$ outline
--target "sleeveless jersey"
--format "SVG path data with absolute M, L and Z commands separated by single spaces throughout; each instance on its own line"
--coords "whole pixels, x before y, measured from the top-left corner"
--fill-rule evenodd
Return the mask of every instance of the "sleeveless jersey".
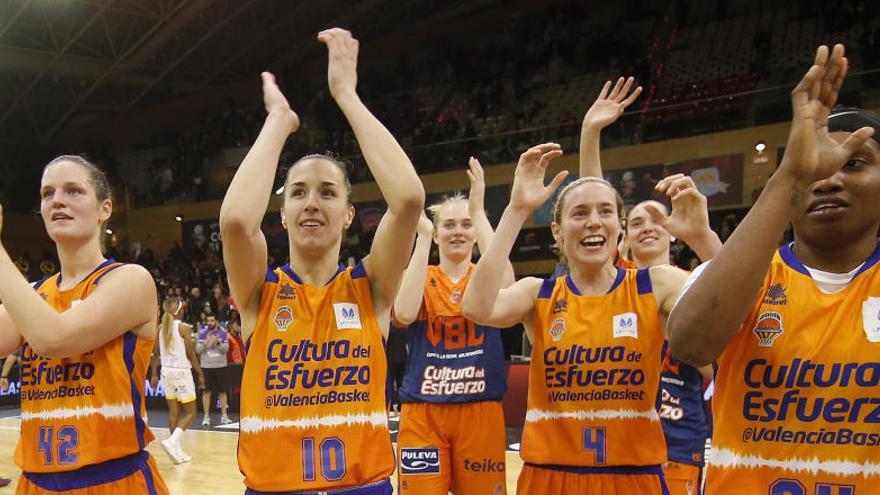
M 506 370 L 500 329 L 476 324 L 462 316 L 460 306 L 462 296 L 475 266 L 472 264 L 466 276 L 454 284 L 438 266 L 428 266 L 423 301 L 417 320 L 410 325 L 407 334 L 409 353 L 400 394 L 401 402 L 464 403 L 491 400 L 496 401 L 501 400 L 506 390 Z
M 185 344 L 179 330 L 180 326 L 180 320 L 173 320 L 171 327 L 171 344 L 167 347 L 165 339 L 161 333 L 161 327 L 159 337 L 158 335 L 161 360 L 161 366 L 164 368 L 170 368 L 191 369 L 191 364 L 186 354 Z
M 664 343 L 659 410 L 668 452 L 668 460 L 703 467 L 706 441 L 711 434 L 709 418 L 703 397 L 703 377 L 698 369 L 678 361 L 669 352 L 668 343 Z
M 351 269 L 340 269 L 331 281 L 321 287 L 304 284 L 288 265 L 267 273 L 262 289 L 258 320 L 247 344 L 247 354 L 242 381 L 241 414 L 238 459 L 247 486 L 257 491 L 325 491 L 373 483 L 389 477 L 395 466 L 385 407 L 386 364 L 382 336 L 372 304 L 369 282 L 363 264 Z
M 880 313 L 880 245 L 844 290 L 834 294 L 823 294 L 787 245 L 775 253 L 763 286 L 742 326 L 719 357 L 713 404 L 715 431 L 710 457 L 706 492 L 714 494 L 766 493 L 772 495 L 853 495 L 876 493 L 880 486 L 880 464 L 877 450 L 880 443 Z
M 145 422 L 144 391 L 146 373 L 154 342 L 127 332 L 96 349 L 83 354 L 61 358 L 40 357 L 25 341 L 21 351 L 21 437 L 15 452 L 15 462 L 24 472 L 55 472 L 70 471 L 137 453 L 154 438 Z M 108 260 L 75 286 L 64 290 L 60 289 L 61 275 L 56 274 L 35 284 L 34 288 L 47 303 L 60 313 L 66 311 L 88 297 L 106 273 L 123 265 L 112 260 Z
M 525 462 L 536 464 L 578 466 L 636 466 L 657 465 L 666 461 L 666 449 L 656 404 L 661 368 L 661 353 L 664 340 L 656 302 L 648 270 L 629 271 L 618 268 L 616 279 L 608 294 L 600 296 L 581 296 L 570 275 L 544 281 L 536 298 L 532 357 L 529 373 L 528 408 L 522 439 L 522 457 Z

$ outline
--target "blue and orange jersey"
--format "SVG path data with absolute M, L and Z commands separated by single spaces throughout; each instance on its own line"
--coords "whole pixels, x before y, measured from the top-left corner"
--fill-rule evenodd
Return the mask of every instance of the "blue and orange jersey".
M 659 413 L 665 436 L 669 461 L 699 466 L 703 466 L 706 441 L 711 434 L 708 412 L 704 402 L 704 378 L 698 369 L 676 360 L 669 351 L 668 342 L 663 345 L 663 363 L 661 377 L 661 395 L 659 399 Z
M 499 329 L 477 324 L 463 317 L 460 308 L 462 296 L 475 267 L 472 263 L 467 275 L 457 282 L 451 281 L 438 266 L 428 266 L 423 301 L 416 321 L 410 325 L 407 334 L 409 353 L 400 394 L 401 402 L 463 403 L 490 400 L 501 400 L 506 390 L 506 372 L 503 348 Z
M 622 256 L 618 249 L 618 251 L 616 251 L 613 259 L 613 263 L 615 267 L 626 269 L 638 269 L 637 265 L 634 260 L 630 260 Z
M 387 369 L 382 336 L 373 307 L 368 277 L 363 265 L 352 268 L 340 268 L 331 281 L 321 287 L 305 284 L 288 265 L 267 273 L 262 288 L 258 319 L 248 343 L 242 385 L 240 433 L 238 459 L 247 486 L 257 491 L 323 491 L 357 486 L 380 481 L 390 476 L 395 466 L 385 407 L 385 392 Z
M 803 264 L 794 255 L 790 246 L 783 246 L 774 256 L 762 287 L 740 329 L 719 357 L 713 408 L 715 430 L 709 462 L 706 492 L 714 494 L 772 493 L 820 495 L 876 493 L 880 484 L 880 463 L 877 450 L 880 443 L 880 265 L 880 247 L 869 257 L 846 288 L 834 294 L 821 292 Z
M 523 433 L 521 455 L 524 461 L 536 464 L 578 466 L 647 466 L 661 464 L 667 460 L 665 443 L 656 404 L 661 372 L 661 355 L 664 339 L 649 270 L 626 270 L 618 268 L 616 280 L 607 294 L 598 296 L 581 296 L 570 275 L 545 280 L 539 291 L 535 304 L 532 359 L 529 374 L 528 409 Z
M 15 462 L 25 472 L 64 472 L 127 456 L 141 451 L 153 438 L 145 420 L 144 392 L 146 373 L 154 342 L 127 332 L 98 348 L 84 354 L 61 358 L 40 357 L 25 341 L 21 351 L 21 437 L 15 452 Z M 97 287 L 103 275 L 123 265 L 109 259 L 75 286 L 64 290 L 60 289 L 61 275 L 56 274 L 35 284 L 35 289 L 46 302 L 57 311 L 64 312 L 87 298 Z

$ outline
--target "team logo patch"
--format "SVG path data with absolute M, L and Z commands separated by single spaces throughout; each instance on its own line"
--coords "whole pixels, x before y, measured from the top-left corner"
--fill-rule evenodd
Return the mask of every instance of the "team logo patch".
M 553 341 L 558 342 L 566 330 L 566 326 L 565 319 L 561 318 L 553 319 L 549 332 Z
M 638 331 L 637 314 L 629 312 L 613 316 L 613 338 L 622 338 L 626 337 L 633 338 L 638 338 Z
M 359 315 L 358 305 L 351 303 L 334 303 L 334 310 L 337 328 L 338 329 L 362 329 Z
M 869 342 L 874 343 L 880 342 L 880 297 L 870 297 L 863 302 L 862 313 L 864 331 Z
M 553 314 L 567 313 L 567 301 L 564 299 L 558 299 L 554 304 L 552 311 Z
M 764 304 L 773 305 L 787 305 L 787 299 L 785 289 L 781 284 L 777 283 L 772 285 L 768 288 L 763 301 Z
M 292 300 L 296 298 L 295 289 L 290 284 L 284 283 L 280 289 L 278 295 L 278 299 L 283 300 Z
M 776 339 L 784 332 L 782 317 L 780 313 L 768 311 L 761 314 L 753 331 L 758 338 L 760 347 L 771 347 Z
M 400 460 L 401 474 L 433 474 L 440 473 L 440 468 L 439 449 L 435 448 L 401 448 Z
M 293 320 L 293 314 L 291 308 L 288 306 L 282 306 L 277 309 L 273 320 L 276 326 L 279 331 L 286 331 L 290 324 Z
M 450 299 L 453 304 L 459 304 L 461 300 L 462 294 L 461 290 L 453 290 L 450 295 Z

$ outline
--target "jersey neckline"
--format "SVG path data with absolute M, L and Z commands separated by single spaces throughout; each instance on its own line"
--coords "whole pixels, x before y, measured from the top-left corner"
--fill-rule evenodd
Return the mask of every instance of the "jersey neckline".
M 77 286 L 83 281 L 90 277 L 99 270 L 116 262 L 115 258 L 108 258 L 94 269 L 86 276 L 71 288 L 75 288 Z M 56 286 L 60 290 L 60 285 L 62 281 L 62 274 L 59 270 L 56 280 Z M 71 289 L 67 289 L 63 289 L 63 291 L 69 290 Z
M 300 285 L 306 285 L 294 270 L 290 267 L 289 263 L 282 266 L 281 269 L 283 271 L 295 282 Z M 347 268 L 343 263 L 339 263 L 338 269 L 333 275 L 323 286 L 327 286 L 341 273 Z
M 783 262 L 790 268 L 811 278 L 813 278 L 805 266 L 796 256 L 793 251 L 794 242 L 791 242 L 781 247 L 778 251 Z M 880 259 L 880 242 L 878 242 L 873 252 L 865 261 L 859 270 L 853 275 L 852 280 L 875 265 Z
M 606 295 L 612 293 L 622 282 L 626 274 L 626 270 L 620 267 L 616 267 L 617 273 L 614 281 L 612 285 L 606 293 Z M 572 277 L 570 273 L 565 276 L 565 281 L 568 288 L 572 291 L 574 295 L 578 296 L 582 296 L 582 295 L 574 282 Z

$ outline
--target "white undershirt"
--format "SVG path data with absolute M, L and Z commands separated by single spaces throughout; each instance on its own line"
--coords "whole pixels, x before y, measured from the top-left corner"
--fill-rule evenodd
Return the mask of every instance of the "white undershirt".
M 864 262 L 851 271 L 844 273 L 839 273 L 827 272 L 811 268 L 805 265 L 804 266 L 816 284 L 818 289 L 825 294 L 833 294 L 844 290 L 850 283 L 854 277 L 864 264 Z

